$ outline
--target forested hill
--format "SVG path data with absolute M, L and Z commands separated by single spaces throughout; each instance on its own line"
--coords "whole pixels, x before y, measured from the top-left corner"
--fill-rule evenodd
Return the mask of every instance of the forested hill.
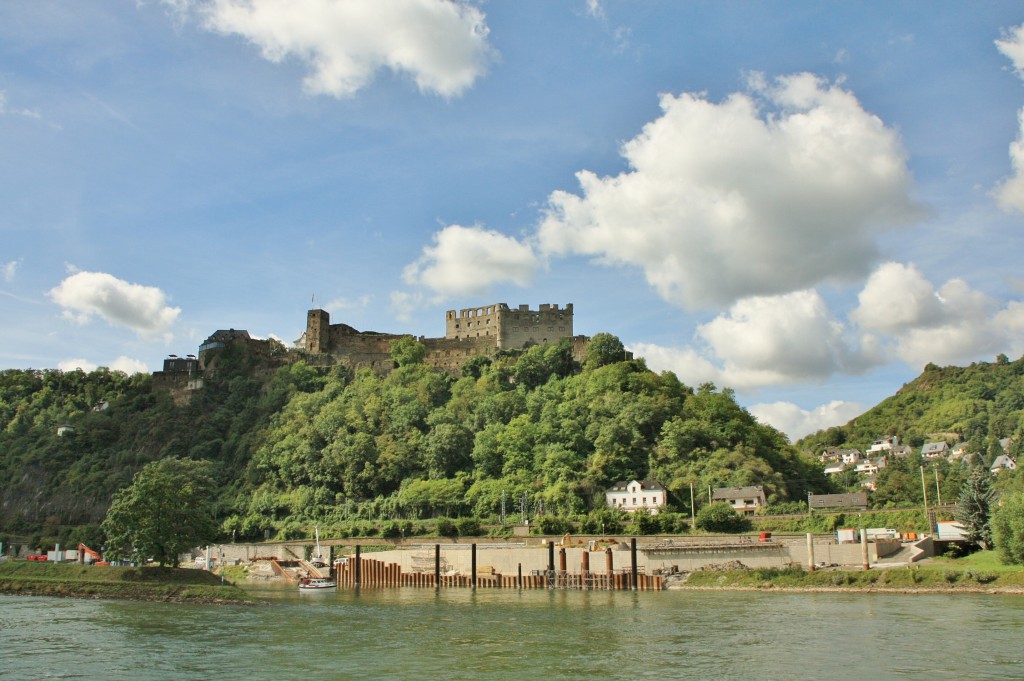
M 802 439 L 795 444 L 802 451 L 817 452 L 826 447 L 855 447 L 863 450 L 879 437 L 895 435 L 904 443 L 918 449 L 927 441 L 947 440 L 951 442 L 959 439 L 969 441 L 969 451 L 991 455 L 1000 439 L 1011 438 L 1018 449 L 1022 439 L 1022 417 L 1024 413 L 1024 358 L 1011 362 L 1001 354 L 994 363 L 979 362 L 966 367 L 927 365 L 921 375 L 903 387 L 894 395 L 845 425 L 828 429 Z
M 470 360 L 458 380 L 419 363 L 415 348 L 404 347 L 394 356 L 400 366 L 384 378 L 371 372 L 309 366 L 300 359 L 273 368 L 241 346 L 228 346 L 189 403 L 177 406 L 168 393 L 153 390 L 149 376 L 112 372 L 0 371 L 0 533 L 67 543 L 102 540 L 98 528 L 113 493 L 148 462 L 169 456 L 212 461 L 221 491 L 215 505 L 226 537 L 303 536 L 314 522 L 328 528 L 354 518 L 423 518 L 435 516 L 474 516 L 485 522 L 498 516 L 504 496 L 511 512 L 524 499 L 531 515 L 582 515 L 604 507 L 603 490 L 616 480 L 655 477 L 675 493 L 678 510 L 688 511 L 690 484 L 700 492 L 710 485 L 763 485 L 771 501 L 802 499 L 806 492 L 827 489 L 820 467 L 800 457 L 777 430 L 760 424 L 734 400 L 731 390 L 684 386 L 672 373 L 654 374 L 639 360 L 622 361 L 622 345 L 613 335 L 597 335 L 582 366 L 574 363 L 569 345 L 537 346 L 522 353 Z

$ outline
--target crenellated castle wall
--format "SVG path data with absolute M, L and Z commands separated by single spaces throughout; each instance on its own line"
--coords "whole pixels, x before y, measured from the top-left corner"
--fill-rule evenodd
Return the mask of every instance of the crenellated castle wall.
M 427 350 L 425 363 L 454 375 L 460 374 L 463 363 L 477 355 L 492 355 L 499 349 L 518 349 L 537 344 L 556 343 L 565 338 L 571 339 L 574 357 L 582 359 L 587 339 L 573 336 L 573 306 L 569 304 L 562 308 L 557 305 L 542 304 L 539 310 L 530 310 L 526 304 L 512 310 L 505 302 L 492 305 L 446 312 L 446 336 L 442 338 L 417 337 Z M 329 312 L 318 309 L 308 311 L 304 348 L 308 353 L 331 356 L 352 369 L 369 368 L 380 373 L 387 373 L 392 369 L 391 342 L 408 334 L 387 334 L 372 332 L 361 332 L 345 324 L 330 324 Z

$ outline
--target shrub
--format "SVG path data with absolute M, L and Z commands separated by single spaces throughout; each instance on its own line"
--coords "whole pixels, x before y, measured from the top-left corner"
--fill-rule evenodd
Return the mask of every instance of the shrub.
M 394 539 L 402 536 L 402 529 L 398 522 L 392 521 L 384 525 L 381 531 L 381 536 L 384 538 Z
M 547 535 L 561 535 L 573 532 L 574 528 L 569 520 L 565 518 L 551 515 L 543 515 L 536 518 L 536 524 L 542 534 Z
M 1024 493 L 1016 493 L 1003 500 L 1001 505 L 992 516 L 990 523 L 994 542 L 1003 562 L 1009 564 L 1024 564 Z
M 718 502 L 704 507 L 699 510 L 696 517 L 697 527 L 709 532 L 726 533 L 737 533 L 749 530 L 751 526 L 749 521 L 735 512 L 728 503 Z
M 455 523 L 450 518 L 438 518 L 436 525 L 436 531 L 438 535 L 446 537 L 454 537 L 458 536 L 458 530 Z
M 642 510 L 638 510 L 633 515 L 633 531 L 639 535 L 645 535 L 656 534 L 661 528 L 656 516 L 653 516 Z
M 459 518 L 456 522 L 457 533 L 461 536 L 467 537 L 474 536 L 479 536 L 481 533 L 481 525 L 478 519 L 474 517 L 468 517 L 464 518 Z

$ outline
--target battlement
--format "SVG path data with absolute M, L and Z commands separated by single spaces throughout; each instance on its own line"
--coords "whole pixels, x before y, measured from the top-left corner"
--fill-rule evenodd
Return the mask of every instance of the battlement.
M 446 331 L 445 338 L 454 340 L 477 339 L 493 339 L 496 349 L 516 349 L 535 344 L 552 343 L 573 336 L 573 307 L 571 303 L 562 308 L 557 304 L 541 304 L 538 310 L 530 310 L 528 305 L 520 305 L 514 310 L 505 303 L 498 303 L 491 305 L 458 310 L 446 311 Z
M 443 338 L 417 338 L 427 349 L 426 363 L 457 375 L 463 362 L 476 355 L 490 355 L 500 349 L 516 349 L 573 338 L 573 305 L 541 304 L 538 310 L 530 310 L 527 304 L 514 309 L 503 303 L 446 311 L 446 332 Z M 329 355 L 354 368 L 370 368 L 383 374 L 391 369 L 390 342 L 410 334 L 391 334 L 359 331 L 345 324 L 331 324 L 329 312 L 321 309 L 308 310 L 304 349 L 311 354 Z

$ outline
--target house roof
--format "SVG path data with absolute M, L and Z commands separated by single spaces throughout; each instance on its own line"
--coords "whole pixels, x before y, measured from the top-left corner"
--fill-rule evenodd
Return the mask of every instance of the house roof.
M 995 471 L 1001 469 L 1005 469 L 1016 468 L 1016 465 L 1012 458 L 1006 455 L 999 455 L 993 462 L 990 470 Z
M 655 490 L 653 491 L 665 490 L 665 487 L 655 479 L 648 478 L 641 481 L 637 480 L 629 480 L 617 482 L 606 491 L 612 492 L 617 491 L 626 491 L 631 484 L 639 484 L 642 490 Z
M 924 444 L 921 451 L 922 455 L 926 455 L 930 453 L 941 453 L 949 450 L 948 445 L 944 440 L 940 442 L 932 442 Z
M 716 488 L 713 493 L 712 500 L 726 500 L 755 497 L 759 498 L 763 501 L 765 497 L 762 486 L 745 486 L 747 487 Z

